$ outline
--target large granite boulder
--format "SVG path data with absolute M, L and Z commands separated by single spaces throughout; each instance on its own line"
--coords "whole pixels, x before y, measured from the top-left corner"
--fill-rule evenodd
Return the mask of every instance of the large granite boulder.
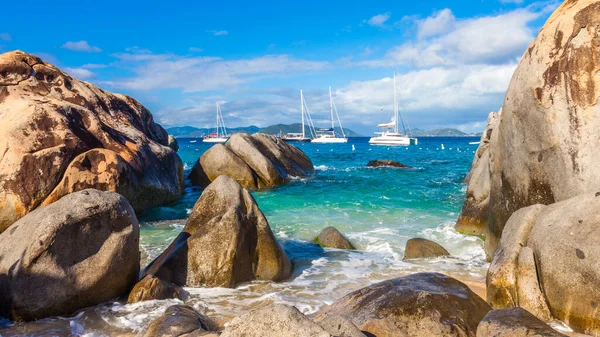
M 298 148 L 276 137 L 263 134 L 250 135 L 245 133 L 238 133 L 231 136 L 225 145 L 215 145 L 201 156 L 192 169 L 189 177 L 192 184 L 205 187 L 220 175 L 227 175 L 233 178 L 246 188 L 261 188 L 282 185 L 293 177 L 302 177 L 314 173 L 314 167 L 309 158 Z
M 224 330 L 220 337 L 262 337 L 266 336 L 289 337 L 331 337 L 331 335 L 323 328 L 309 319 L 294 307 L 282 304 L 273 304 L 262 308 L 254 310 L 244 315 L 234 318 Z
M 350 250 L 354 250 L 355 248 L 353 244 L 346 238 L 344 237 L 342 233 L 338 231 L 335 227 L 330 226 L 322 230 L 319 234 L 314 240 L 314 242 L 322 247 L 327 248 L 345 249 Z
M 600 236 L 600 193 L 588 193 L 547 206 L 535 205 L 516 211 L 508 221 L 488 272 L 487 288 L 488 300 L 495 309 L 521 306 L 542 320 L 559 319 L 567 324 L 576 331 L 593 335 L 600 333 L 600 314 L 598 307 L 600 300 L 600 260 L 594 257 L 600 255 L 600 246 L 597 241 Z
M 145 274 L 153 275 L 165 281 L 180 285 L 218 287 L 234 287 L 237 283 L 256 279 L 279 281 L 286 279 L 291 273 L 291 262 L 275 238 L 266 219 L 248 190 L 241 187 L 234 179 L 227 176 L 220 176 L 206 188 L 195 205 L 183 230 L 168 248 L 146 268 Z
M 151 275 L 146 275 L 138 282 L 135 285 L 129 294 L 127 302 L 132 303 L 151 300 L 159 300 L 175 298 L 183 299 L 184 295 L 184 290 L 179 286 L 160 279 Z
M 477 337 L 565 337 L 567 336 L 554 330 L 544 322 L 540 320 L 530 313 L 519 307 L 509 309 L 495 310 L 489 311 L 477 328 Z
M 125 196 L 136 212 L 176 200 L 181 196 L 183 185 L 183 169 L 181 161 L 175 152 L 168 147 L 168 135 L 162 127 L 154 122 L 151 113 L 137 101 L 127 96 L 107 92 L 89 83 L 77 80 L 53 66 L 32 55 L 18 51 L 0 54 L 0 233 L 14 222 L 39 206 L 49 204 L 70 193 L 88 188 L 118 192 Z
M 143 336 L 146 337 L 167 337 L 200 336 L 205 334 L 209 329 L 209 324 L 207 318 L 200 314 L 193 308 L 187 305 L 174 305 L 167 308 L 163 314 L 152 321 Z
M 378 337 L 405 336 L 475 336 L 478 324 L 490 309 L 489 305 L 460 281 L 438 273 L 418 273 L 407 276 L 389 280 L 360 289 L 347 295 L 316 313 L 313 319 L 318 323 L 330 316 L 342 316 L 354 323 L 361 330 Z
M 536 204 L 550 204 L 585 193 L 600 190 L 600 157 L 598 153 L 598 131 L 600 127 L 600 75 L 600 1 L 594 0 L 580 1 L 570 0 L 564 2 L 552 15 L 540 31 L 535 40 L 525 52 L 513 76 L 504 101 L 497 139 L 490 149 L 493 159 L 491 163 L 490 215 L 489 230 L 495 240 L 486 240 L 486 251 L 491 256 L 510 216 L 519 209 Z
M 468 184 L 466 195 L 466 199 L 464 203 L 456 225 L 457 230 L 468 234 L 483 235 L 487 233 L 487 220 L 489 212 L 489 202 L 491 178 L 491 174 L 490 170 L 491 160 L 489 148 L 491 143 L 497 138 L 497 127 L 500 121 L 501 111 L 497 113 L 491 112 L 488 116 L 488 122 L 485 130 L 480 140 L 480 144 L 475 155 L 469 172 L 464 182 Z
M 426 239 L 418 238 L 414 238 L 408 240 L 405 247 L 404 260 L 410 259 L 425 258 L 431 258 L 445 256 L 449 256 L 450 254 L 444 247 L 435 242 Z
M 15 320 L 33 320 L 55 315 L 68 315 L 82 308 L 97 304 L 126 294 L 136 281 L 139 274 L 139 226 L 133 210 L 126 199 L 115 193 L 88 189 L 67 195 L 54 203 L 37 209 L 18 220 L 6 231 L 0 235 L 0 316 Z

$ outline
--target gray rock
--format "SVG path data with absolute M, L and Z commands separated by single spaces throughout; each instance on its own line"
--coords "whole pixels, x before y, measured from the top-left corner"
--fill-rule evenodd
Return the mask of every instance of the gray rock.
M 319 235 L 313 241 L 322 247 L 342 249 L 354 250 L 355 248 L 351 242 L 347 239 L 334 227 L 327 227 L 321 231 Z
M 556 331 L 527 311 L 518 307 L 509 309 L 495 310 L 490 311 L 483 319 L 479 325 L 477 331 L 477 337 L 567 337 Z
M 375 167 L 375 168 L 380 167 L 384 167 L 403 168 L 412 168 L 409 166 L 407 166 L 403 164 L 396 161 L 390 160 L 372 160 L 367 163 L 367 167 Z
M 139 276 L 139 226 L 133 210 L 125 198 L 115 193 L 88 189 L 70 194 L 47 206 L 39 208 L 18 220 L 6 231 L 0 234 L 0 290 L 0 316 L 15 320 L 33 320 L 51 316 L 71 314 L 77 310 L 104 302 L 127 293 Z
M 169 307 L 168 307 L 162 315 L 152 321 L 144 335 L 144 337 L 165 337 L 194 336 L 203 336 L 209 329 L 209 324 L 207 318 L 200 314 L 193 308 L 187 305 L 174 305 Z
M 279 281 L 286 279 L 291 273 L 291 262 L 275 238 L 266 219 L 249 192 L 228 176 L 220 176 L 206 188 L 195 205 L 183 230 L 164 252 L 146 268 L 145 274 L 151 274 L 164 281 L 178 285 L 217 287 L 233 287 L 238 283 L 257 279 Z
M 273 304 L 262 308 L 254 310 L 244 315 L 234 318 L 224 330 L 220 337 L 263 337 L 267 336 L 288 337 L 332 337 L 329 333 L 320 326 L 309 319 L 294 307 L 281 304 Z
M 346 318 L 356 325 L 362 331 L 378 337 L 399 336 L 475 336 L 477 326 L 490 309 L 489 305 L 461 282 L 445 275 L 434 273 L 419 273 L 382 282 L 360 289 L 347 295 L 316 313 L 313 319 L 318 323 L 332 316 L 341 316 Z
M 352 322 L 345 318 L 340 316 L 327 316 L 326 318 L 319 322 L 320 326 L 333 336 L 338 337 L 367 337 L 362 331 L 355 326 Z
M 407 241 L 405 249 L 404 260 L 410 259 L 423 258 L 430 258 L 444 256 L 450 256 L 450 253 L 443 247 L 437 243 L 426 239 L 418 238 L 414 238 Z

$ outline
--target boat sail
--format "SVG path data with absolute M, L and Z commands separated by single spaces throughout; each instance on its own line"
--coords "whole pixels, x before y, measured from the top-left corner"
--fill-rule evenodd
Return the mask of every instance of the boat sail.
M 205 137 L 204 136 L 203 142 L 210 143 L 222 143 L 226 142 L 229 138 L 224 122 L 219 102 L 216 102 L 216 121 L 217 123 L 216 132 L 212 133 Z
M 304 99 L 303 91 L 300 89 L 301 107 L 301 123 L 302 133 L 288 133 L 280 137 L 284 140 L 288 142 L 310 142 L 312 138 L 314 138 L 316 134 L 308 108 Z M 312 137 L 307 137 L 306 130 L 306 122 L 308 125 L 309 131 Z
M 332 96 L 331 87 L 329 87 L 330 119 L 331 117 L 331 128 L 325 129 L 321 129 L 317 130 L 317 137 L 310 142 L 314 143 L 318 143 L 322 144 L 327 143 L 347 143 L 348 139 L 346 138 L 340 118 Z M 341 130 L 342 137 L 338 137 L 335 133 L 334 112 Z
M 394 99 L 394 115 L 389 123 L 378 124 L 378 128 L 386 130 L 381 132 L 376 132 L 374 136 L 368 141 L 372 145 L 389 145 L 408 146 L 412 144 L 417 145 L 419 139 L 410 137 L 410 127 L 408 133 L 404 125 L 405 125 L 404 120 L 399 113 L 397 98 L 396 81 L 396 74 L 394 73 L 393 81 L 394 85 L 394 91 L 393 95 Z M 398 124 L 399 120 L 402 124 L 404 132 L 399 134 Z

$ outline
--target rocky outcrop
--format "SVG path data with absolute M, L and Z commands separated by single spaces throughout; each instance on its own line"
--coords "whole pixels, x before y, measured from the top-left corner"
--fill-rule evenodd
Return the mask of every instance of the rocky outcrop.
M 170 135 L 168 137 L 168 142 L 167 146 L 173 150 L 173 151 L 178 152 L 179 148 L 179 145 L 177 140 L 174 136 Z
M 207 318 L 200 314 L 193 308 L 187 305 L 174 305 L 169 307 L 168 307 L 162 315 L 152 321 L 144 335 L 144 337 L 164 337 L 203 336 L 205 332 L 209 331 L 209 326 Z
M 281 304 L 273 304 L 262 308 L 254 310 L 244 315 L 234 318 L 225 329 L 220 337 L 262 337 L 267 336 L 290 337 L 331 337 L 331 335 L 323 328 L 309 319 L 294 307 Z
M 47 206 L 37 209 L 18 220 L 6 231 L 0 234 L 0 308 L 0 316 L 15 320 L 33 320 L 55 315 L 69 315 L 79 309 L 104 302 L 127 293 L 139 276 L 139 226 L 133 210 L 125 198 L 115 193 L 88 189 L 70 194 Z
M 227 175 L 233 178 L 246 188 L 261 188 L 282 185 L 291 178 L 306 176 L 314 173 L 314 167 L 309 158 L 298 148 L 272 136 L 261 134 L 254 134 L 238 133 L 231 136 L 225 145 L 216 145 L 203 154 L 193 167 L 189 177 L 192 184 L 204 187 L 221 175 Z
M 89 83 L 77 80 L 53 66 L 32 55 L 17 51 L 0 54 L 0 233 L 21 217 L 40 206 L 47 205 L 70 193 L 88 188 L 118 192 L 125 196 L 136 212 L 141 210 L 175 201 L 180 197 L 183 186 L 183 170 L 181 161 L 175 152 L 168 147 L 168 135 L 162 127 L 155 123 L 149 111 L 131 97 L 107 92 Z
M 319 322 L 320 326 L 333 336 L 338 337 L 368 337 L 357 327 L 352 322 L 345 318 L 340 316 L 328 316 Z
M 535 205 L 516 211 L 508 221 L 488 272 L 487 285 L 488 302 L 496 309 L 521 306 L 542 320 L 553 318 L 563 321 L 576 331 L 593 335 L 600 333 L 600 314 L 597 309 L 600 297 L 600 262 L 595 258 L 600 252 L 598 241 L 600 234 L 600 193 L 589 193 L 547 206 Z
M 450 254 L 445 248 L 438 244 L 432 241 L 420 238 L 414 238 L 407 241 L 403 260 L 411 259 L 424 258 L 431 258 L 443 256 L 449 256 Z
M 487 252 L 491 256 L 510 216 L 519 209 L 536 204 L 551 204 L 585 193 L 600 190 L 600 157 L 598 153 L 598 131 L 600 127 L 600 99 L 600 47 L 600 0 L 576 1 L 570 0 L 563 3 L 548 20 L 522 58 L 513 76 L 504 101 L 501 120 L 498 126 L 498 138 L 490 149 L 493 159 L 491 163 L 490 216 L 489 229 L 494 240 L 486 240 Z
M 164 281 L 178 285 L 218 287 L 234 287 L 237 283 L 256 279 L 279 281 L 286 279 L 291 273 L 291 262 L 275 238 L 266 219 L 248 190 L 244 189 L 233 179 L 227 176 L 221 176 L 206 188 L 195 205 L 183 230 L 165 251 L 147 267 L 145 274 L 153 275 Z
M 490 166 L 492 160 L 489 149 L 491 145 L 497 137 L 497 129 L 500 119 L 501 111 L 497 113 L 491 112 L 488 116 L 488 122 L 485 130 L 480 140 L 480 144 L 477 150 L 470 170 L 464 182 L 468 184 L 467 189 L 466 198 L 456 224 L 456 230 L 469 234 L 482 235 L 487 233 L 487 220 L 489 212 L 490 183 L 491 179 L 491 170 Z
M 135 284 L 128 297 L 127 303 L 133 303 L 150 300 L 160 300 L 174 298 L 182 299 L 184 294 L 183 289 L 179 286 L 162 280 L 151 275 L 145 275 L 139 282 Z
M 396 161 L 390 160 L 372 160 L 367 163 L 367 167 L 371 167 L 375 168 L 380 167 L 404 168 L 412 168 L 409 166 L 407 166 L 403 164 Z
M 496 310 L 489 311 L 477 328 L 477 337 L 566 337 L 566 335 L 559 333 L 527 311 L 521 308 L 518 307 L 510 309 Z
M 445 275 L 434 273 L 419 273 L 386 281 L 366 287 L 351 293 L 316 313 L 313 319 L 317 323 L 331 316 L 341 316 L 347 318 L 361 330 L 378 337 L 405 336 L 475 336 L 477 326 L 490 309 L 489 305 L 461 282 Z
M 355 248 L 351 242 L 347 239 L 334 227 L 330 226 L 322 230 L 318 236 L 314 240 L 314 242 L 322 247 L 327 248 L 346 249 L 350 250 L 354 250 Z

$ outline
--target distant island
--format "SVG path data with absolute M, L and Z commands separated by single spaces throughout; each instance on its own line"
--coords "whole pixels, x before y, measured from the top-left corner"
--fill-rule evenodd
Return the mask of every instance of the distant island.
M 262 128 L 254 126 L 231 128 L 227 128 L 227 132 L 231 134 L 236 133 L 243 132 L 252 134 L 257 132 L 274 135 L 278 134 L 295 133 L 301 132 L 301 123 L 295 123 L 293 124 L 277 124 Z M 417 128 L 412 130 L 412 135 L 418 137 L 458 137 L 481 136 L 481 133 L 466 133 L 454 128 L 443 128 L 431 130 L 422 130 Z M 189 126 L 180 126 L 167 128 L 168 133 L 178 138 L 197 138 L 202 137 L 214 132 L 214 128 L 200 128 Z M 345 127 L 344 132 L 347 137 L 368 137 Z M 338 127 L 335 132 L 341 134 Z

